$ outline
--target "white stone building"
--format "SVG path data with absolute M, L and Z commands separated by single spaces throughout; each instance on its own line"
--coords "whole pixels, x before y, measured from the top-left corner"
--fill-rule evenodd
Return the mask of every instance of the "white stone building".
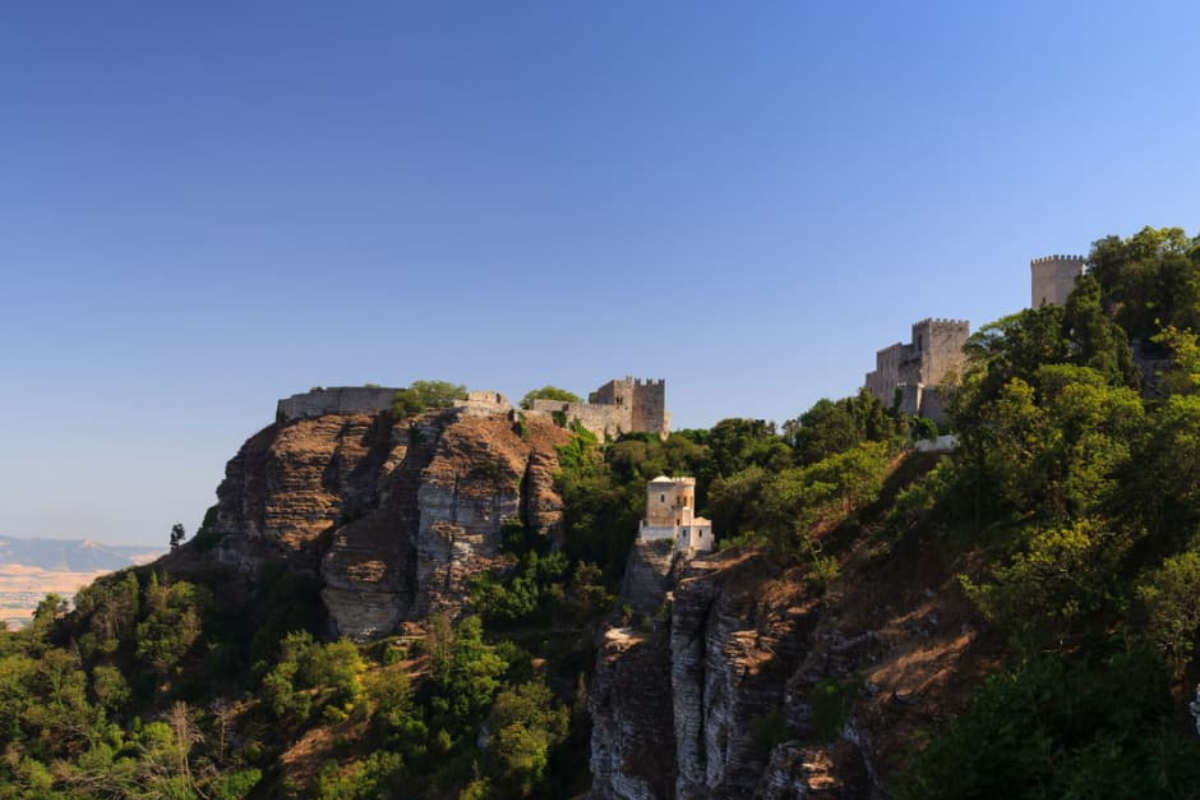
M 653 540 L 674 539 L 676 551 L 690 555 L 694 553 L 711 551 L 715 545 L 711 521 L 695 515 L 695 479 L 660 476 L 648 483 L 646 517 L 640 524 L 639 539 L 649 541 Z

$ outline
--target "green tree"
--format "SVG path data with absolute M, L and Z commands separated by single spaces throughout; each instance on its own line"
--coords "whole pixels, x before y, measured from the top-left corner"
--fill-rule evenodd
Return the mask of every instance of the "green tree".
M 1189 239 L 1181 228 L 1145 228 L 1130 238 L 1109 236 L 1094 243 L 1089 259 L 1091 271 L 1101 286 L 1106 305 L 1113 310 L 1116 320 L 1131 338 L 1149 338 L 1166 326 L 1200 331 L 1200 248 L 1196 239 Z
M 500 685 L 499 679 L 508 668 L 508 664 L 496 654 L 495 648 L 484 642 L 482 622 L 478 616 L 462 619 L 456 629 L 447 667 L 440 675 L 433 675 L 438 687 L 431 703 L 434 710 L 443 716 L 447 725 L 463 727 L 478 719 L 488 707 Z
M 1172 325 L 1168 325 L 1159 333 L 1153 337 L 1154 343 L 1167 349 L 1170 355 L 1170 365 L 1161 378 L 1168 394 L 1200 394 L 1200 337 L 1193 331 L 1180 329 Z
M 1064 336 L 1070 343 L 1070 351 L 1073 363 L 1093 369 L 1114 385 L 1126 385 L 1139 389 L 1141 381 L 1124 331 L 1107 316 L 1102 308 L 1100 284 L 1093 275 L 1085 275 L 1079 282 L 1067 301 L 1063 314 Z
M 136 656 L 162 679 L 171 675 L 200 638 L 202 631 L 202 616 L 210 601 L 210 594 L 206 588 L 184 581 L 159 583 L 156 573 L 152 573 L 151 581 L 146 590 L 146 616 L 136 627 Z
M 397 418 L 405 418 L 414 416 L 428 409 L 446 408 L 452 406 L 454 401 L 465 399 L 467 395 L 466 386 L 439 380 L 419 380 L 413 382 L 409 387 L 398 390 L 393 398 L 392 413 Z
M 495 731 L 494 741 L 488 746 L 498 762 L 497 782 L 523 798 L 529 795 L 546 772 L 551 748 L 565 740 L 570 728 L 570 713 L 566 706 L 556 700 L 548 687 L 540 681 L 531 681 L 504 690 L 497 696 L 489 717 L 489 729 Z
M 179 523 L 175 523 L 172 527 L 169 540 L 170 548 L 173 551 L 177 549 L 186 537 L 185 527 Z
M 1085 520 L 1066 528 L 1046 529 L 1034 534 L 1025 550 L 1016 554 L 1008 563 L 994 567 L 990 581 L 978 585 L 965 577 L 961 580 L 967 594 L 991 623 L 1008 634 L 1010 643 L 1018 652 L 1031 654 L 1043 650 L 1072 646 L 1095 625 L 1102 631 L 1105 620 L 1112 620 L 1110 581 L 1132 543 L 1129 537 L 1097 521 Z
M 784 435 L 796 452 L 797 460 L 802 464 L 811 464 L 847 450 L 864 441 L 891 442 L 905 434 L 905 423 L 888 411 L 876 396 L 864 388 L 856 396 L 835 401 L 822 399 L 798 418 L 784 424 Z
M 1161 654 L 1176 681 L 1182 679 L 1194 652 L 1197 632 L 1200 627 L 1200 553 L 1190 551 L 1166 559 L 1161 567 L 1149 573 L 1137 587 L 1137 595 L 1146 616 L 1145 634 L 1155 651 Z
M 426 408 L 443 408 L 450 407 L 454 401 L 466 399 L 467 391 L 465 386 L 440 380 L 419 380 L 413 382 L 408 388 L 415 393 Z

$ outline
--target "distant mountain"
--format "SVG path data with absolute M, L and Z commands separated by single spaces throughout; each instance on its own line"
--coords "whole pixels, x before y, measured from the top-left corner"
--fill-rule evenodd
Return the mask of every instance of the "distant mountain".
M 57 539 L 20 538 L 0 536 L 0 565 L 16 564 L 46 570 L 76 572 L 88 572 L 117 570 L 151 560 L 164 552 L 165 548 L 146 545 L 109 545 L 86 539 L 67 540 Z

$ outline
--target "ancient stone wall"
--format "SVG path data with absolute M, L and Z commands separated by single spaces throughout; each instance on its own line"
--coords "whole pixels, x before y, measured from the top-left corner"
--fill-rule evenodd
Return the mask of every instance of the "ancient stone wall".
M 1081 256 L 1055 255 L 1031 260 L 1031 304 L 1034 309 L 1044 305 L 1065 305 L 1067 299 L 1086 269 L 1086 259 Z
M 669 432 L 669 413 L 665 408 L 665 381 L 661 379 L 635 379 L 627 375 L 624 379 L 616 379 L 608 382 L 589 395 L 589 404 L 614 406 L 623 410 L 628 416 L 628 424 L 623 430 L 634 432 L 647 432 L 666 436 Z
M 866 374 L 865 383 L 866 388 L 878 397 L 886 404 L 890 405 L 896 389 L 901 380 L 901 371 L 902 365 L 911 359 L 911 347 L 898 342 L 876 352 L 876 369 Z
M 944 403 L 937 387 L 951 382 L 965 370 L 966 360 L 963 348 L 970 334 L 969 325 L 967 321 L 929 318 L 912 325 L 912 343 L 896 343 L 876 353 L 876 369 L 865 376 L 865 387 L 886 405 L 891 406 L 900 391 L 900 409 L 907 413 L 926 416 L 940 423 L 946 420 Z
M 398 389 L 382 387 L 333 387 L 329 388 L 318 388 L 280 400 L 277 406 L 277 415 L 284 421 L 316 417 L 326 414 L 374 414 L 390 408 Z
M 456 400 L 453 405 L 469 416 L 486 416 L 511 412 L 513 407 L 502 393 L 489 390 L 487 391 L 468 391 L 466 400 Z
M 632 390 L 632 430 L 637 431 L 657 433 L 665 436 L 669 431 L 669 414 L 665 409 L 665 381 L 661 379 L 643 381 L 639 379 L 635 381 Z
M 966 358 L 963 349 L 970 334 L 968 322 L 960 320 L 927 319 L 912 325 L 912 346 L 921 363 L 917 382 L 929 385 L 939 385 L 960 374 L 965 366 Z
M 568 425 L 576 421 L 603 441 L 607 438 L 615 438 L 620 432 L 632 430 L 627 407 L 611 405 L 597 405 L 588 403 L 559 401 L 546 399 L 537 399 L 532 401 L 531 407 L 526 413 L 530 415 L 551 417 L 561 413 Z

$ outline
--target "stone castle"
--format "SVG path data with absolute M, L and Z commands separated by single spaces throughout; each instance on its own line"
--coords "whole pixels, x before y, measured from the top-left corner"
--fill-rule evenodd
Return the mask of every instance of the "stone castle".
M 697 552 L 706 552 L 713 549 L 714 543 L 712 524 L 708 519 L 695 515 L 695 477 L 673 478 L 659 476 L 647 484 L 646 516 L 640 523 L 639 539 L 645 541 L 674 540 L 675 550 L 689 556 Z
M 953 381 L 967 363 L 962 349 L 970 335 L 969 322 L 961 320 L 927 319 L 912 325 L 912 340 L 909 344 L 897 343 L 876 352 L 876 369 L 866 375 L 865 387 L 889 407 L 896 400 L 898 391 L 900 409 L 909 414 L 925 416 L 939 422 L 946 420 L 943 399 L 937 388 Z
M 901 410 L 909 414 L 925 416 L 939 423 L 945 422 L 944 393 L 939 388 L 953 383 L 966 364 L 963 348 L 970 334 L 969 323 L 961 320 L 927 319 L 912 325 L 912 340 L 909 344 L 897 343 L 878 351 L 876 355 L 876 369 L 866 375 L 865 387 L 889 407 L 898 397 Z M 1063 305 L 1086 269 L 1086 259 L 1082 256 L 1054 255 L 1031 260 L 1031 307 L 1036 308 L 1046 305 Z
M 523 413 L 536 416 L 557 417 L 566 426 L 577 422 L 600 439 L 615 438 L 621 433 L 642 432 L 665 438 L 669 432 L 670 413 L 665 409 L 665 383 L 662 379 L 654 380 L 627 378 L 610 381 L 591 393 L 587 402 L 567 402 L 551 400 L 534 400 L 531 408 Z M 390 409 L 398 387 L 321 387 L 277 401 L 277 421 L 284 422 L 330 414 L 374 414 Z M 455 401 L 454 406 L 467 416 L 485 416 L 498 413 L 517 414 L 504 394 L 492 391 L 470 391 L 464 400 Z
M 665 383 L 662 379 L 641 380 L 628 376 L 623 379 L 611 380 L 590 394 L 587 402 L 570 402 L 542 399 L 534 400 L 528 414 L 562 414 L 568 424 L 577 422 L 601 439 L 614 438 L 622 432 L 653 433 L 665 439 L 669 433 L 670 415 L 665 409 Z

